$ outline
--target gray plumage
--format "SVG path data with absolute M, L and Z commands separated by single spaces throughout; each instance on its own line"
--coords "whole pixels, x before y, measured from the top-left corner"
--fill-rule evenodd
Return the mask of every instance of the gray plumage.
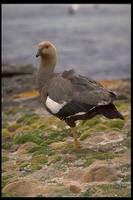
M 55 46 L 47 41 L 39 43 L 37 57 L 40 56 L 40 65 L 36 80 L 37 86 L 37 90 L 39 91 L 43 104 L 47 111 L 61 119 L 65 121 L 70 127 L 76 127 L 75 120 L 89 119 L 97 115 L 101 114 L 110 119 L 116 118 L 125 119 L 121 114 L 116 108 L 113 103 L 113 101 L 118 100 L 125 99 L 125 97 L 121 97 L 117 95 L 110 91 L 98 82 L 88 77 L 82 76 L 77 74 L 73 69 L 68 71 L 66 70 L 61 73 L 54 73 L 54 69 L 56 64 L 57 58 L 57 54 Z M 55 104 L 59 109 L 56 113 L 52 112 L 53 106 L 51 102 L 55 103 Z

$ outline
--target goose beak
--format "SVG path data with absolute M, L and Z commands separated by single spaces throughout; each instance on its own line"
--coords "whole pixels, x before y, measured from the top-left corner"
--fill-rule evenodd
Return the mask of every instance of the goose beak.
M 38 53 L 37 51 L 36 57 L 37 57 L 41 56 L 42 52 L 42 49 L 38 49 Z

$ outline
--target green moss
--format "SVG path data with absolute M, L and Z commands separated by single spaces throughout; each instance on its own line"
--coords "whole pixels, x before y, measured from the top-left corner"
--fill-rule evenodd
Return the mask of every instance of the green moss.
M 34 197 L 46 197 L 41 194 L 38 195 Z
M 11 132 L 13 132 L 21 126 L 20 124 L 16 123 L 14 124 L 9 125 L 7 129 Z
M 95 151 L 93 149 L 87 148 L 84 148 L 80 149 L 71 149 L 70 152 L 67 150 L 66 153 L 69 153 L 76 155 L 77 159 L 83 159 L 87 157 L 91 157 Z
M 89 120 L 82 121 L 82 125 L 84 126 L 93 127 L 97 124 L 99 124 L 101 121 L 100 117 L 98 116 L 95 117 Z
M 25 121 L 25 124 L 30 125 L 34 123 L 39 119 L 40 119 L 40 116 L 36 115 L 38 116 L 33 116 Z
M 45 120 L 40 119 L 38 124 L 37 125 L 38 120 L 37 120 L 33 123 L 32 124 L 32 125 L 36 124 L 38 129 L 38 130 L 42 130 L 43 132 L 43 130 L 48 131 L 50 130 L 50 132 L 52 128 L 53 130 L 53 124 L 55 127 L 56 123 L 56 118 L 54 117 L 49 117 L 47 118 L 43 119 Z
M 27 116 L 27 115 L 25 115 L 23 116 L 19 118 L 18 118 L 16 122 L 19 123 L 24 123 L 25 119 Z M 28 116 L 29 116 L 30 115 L 28 115 Z
M 25 125 L 20 127 L 14 132 L 19 132 L 23 130 L 29 131 L 30 129 L 31 131 L 31 126 L 27 125 Z
M 32 157 L 33 155 L 33 157 L 38 155 L 43 154 L 48 155 L 51 150 L 53 150 L 51 147 L 47 146 L 38 146 L 36 147 L 30 148 L 28 151 L 28 153 L 33 153 Z
M 43 137 L 43 138 L 45 142 L 43 143 L 47 144 L 51 144 L 51 143 L 65 140 L 66 137 L 68 137 L 68 133 L 67 130 L 53 130 L 52 132 L 48 134 L 44 134 Z
M 20 137 L 25 134 L 28 134 L 31 129 L 32 131 L 32 127 L 28 125 L 25 125 L 21 127 L 16 130 L 13 135 L 14 137 L 14 139 L 16 139 Z
M 2 149 L 9 150 L 12 145 L 12 144 L 7 142 L 7 143 L 2 144 Z
M 123 178 L 122 181 L 123 182 L 131 182 L 131 175 L 129 174 Z
M 71 149 L 70 148 L 71 154 L 75 154 L 77 157 L 77 159 L 83 159 L 87 160 L 83 163 L 85 164 L 81 164 L 84 166 L 88 166 L 92 164 L 96 159 L 103 160 L 112 159 L 116 157 L 121 156 L 121 152 L 117 153 L 119 152 L 112 153 L 110 152 L 102 151 L 102 154 L 101 152 L 97 152 L 91 149 L 87 148 L 85 150 L 85 148 L 83 149 Z M 67 153 L 68 155 L 69 151 L 68 149 L 64 149 L 60 152 L 64 154 Z M 86 157 L 89 157 L 89 159 L 86 159 Z
M 84 140 L 85 139 L 89 136 L 89 137 L 92 136 L 93 133 L 95 132 L 94 129 L 91 129 L 84 131 L 79 138 L 80 140 Z
M 43 140 L 40 136 L 33 134 L 31 133 L 33 132 L 28 132 L 30 133 L 26 133 L 26 134 L 19 137 L 14 140 L 15 143 L 18 144 L 23 144 L 27 142 L 34 142 L 36 144 L 40 144 Z
M 80 131 L 81 129 L 82 133 L 80 137 L 80 140 L 84 140 L 86 137 L 90 136 L 94 133 L 100 131 L 105 131 L 103 132 L 109 131 L 109 128 L 111 131 L 114 130 L 120 131 L 120 125 L 122 125 L 123 124 L 124 126 L 123 122 L 121 123 L 120 121 L 120 124 L 119 125 L 113 124 L 113 127 L 112 124 L 110 126 L 110 121 L 112 120 L 108 120 L 108 119 L 97 116 L 95 117 L 94 118 L 89 120 L 84 123 L 85 122 L 80 122 L 82 123 L 79 125 Z M 82 126 L 80 126 L 80 125 L 82 124 Z M 119 120 L 121 121 L 123 120 Z M 91 126 L 91 130 L 90 128 Z
M 40 150 L 40 146 L 35 146 L 37 147 L 33 147 L 28 150 L 28 153 L 33 153 L 39 150 Z
M 38 126 L 38 129 L 42 130 L 46 129 L 46 125 L 44 124 L 42 124 Z
M 126 108 L 124 107 L 128 108 L 129 107 L 131 103 L 130 99 L 125 100 L 115 101 L 114 100 L 114 105 L 118 108 Z
M 62 156 L 56 156 L 51 162 L 51 163 L 55 163 L 61 160 L 62 158 Z
M 62 129 L 66 128 L 67 124 L 66 126 L 65 122 L 62 121 L 57 118 L 56 117 L 57 121 L 56 119 L 55 124 L 57 125 L 57 129 Z
M 43 167 L 41 166 L 45 164 L 48 162 L 48 159 L 46 155 L 44 155 L 40 154 L 42 155 L 38 155 L 36 156 L 31 158 L 28 163 L 24 163 L 20 166 L 23 168 L 28 166 L 29 171 L 30 170 L 27 174 L 24 175 L 28 175 L 30 171 L 30 174 L 31 173 L 37 170 L 39 170 Z M 31 163 L 31 165 L 28 164 Z
M 9 158 L 8 156 L 2 156 L 2 163 L 6 162 L 10 159 Z
M 83 166 L 81 167 L 86 167 L 91 165 L 96 159 L 91 157 L 91 158 L 86 159 L 85 163 L 81 165 Z
M 92 164 L 96 159 L 103 160 L 112 159 L 116 157 L 121 156 L 121 155 L 120 151 L 119 153 L 115 152 L 116 153 L 106 152 L 99 152 L 98 150 L 98 152 L 92 149 L 86 148 L 82 149 L 77 149 L 72 151 L 71 149 L 71 154 L 74 153 L 77 157 L 77 159 L 84 159 L 85 161 L 83 165 L 84 166 L 88 166 Z M 67 153 L 69 153 L 68 151 Z
M 107 130 L 114 131 L 120 132 L 121 130 L 118 128 L 114 127 Z
M 21 117 L 16 121 L 17 123 L 29 125 L 35 122 L 36 122 L 36 120 L 40 119 L 40 116 L 37 114 L 27 114 Z
M 104 152 L 100 153 L 102 152 L 94 152 L 92 155 L 93 158 L 101 160 L 113 159 L 114 158 L 117 156 L 118 158 L 119 154 L 116 152 L 117 153 Z
M 1 180 L 2 186 L 3 189 L 9 182 L 8 179 L 10 177 L 5 176 L 3 177 L 2 178 L 2 182 Z
M 40 170 L 44 164 L 46 164 L 48 161 L 48 157 L 46 155 L 42 154 L 40 155 L 38 155 L 33 157 L 28 161 L 32 164 L 29 166 L 30 171 L 31 169 L 33 173 L 35 171 L 37 170 Z
M 36 122 L 33 122 L 30 126 L 33 128 L 39 128 L 40 123 L 35 121 Z
M 21 164 L 20 167 L 23 168 L 27 167 L 29 164 L 29 162 L 25 162 Z
M 96 133 L 97 131 L 101 131 L 108 130 L 108 126 L 101 124 L 99 126 L 98 124 L 95 128 Z
M 7 172 L 7 170 L 2 168 L 2 173 Z
M 55 192 L 50 196 L 53 197 L 71 197 L 72 194 L 69 189 L 63 189 L 61 190 L 60 190 L 56 192 Z
M 51 150 L 48 152 L 48 156 L 50 156 L 55 155 L 56 151 L 55 150 Z
M 50 141 L 48 138 L 42 142 L 41 145 L 42 146 L 47 146 L 52 143 L 52 142 L 51 138 Z M 54 140 L 53 141 L 54 143 Z
M 127 164 L 124 164 L 121 166 L 128 169 L 131 168 L 131 163 L 125 163 Z
M 14 115 L 19 112 L 19 109 L 16 109 L 12 108 L 5 112 L 6 115 Z
M 43 129 L 41 128 L 42 129 L 38 128 L 37 130 L 41 136 L 46 136 L 47 138 L 47 136 L 52 134 L 53 132 L 52 127 L 47 127 Z M 47 144 L 48 141 L 49 140 L 45 141 L 44 139 L 44 144 L 46 142 Z M 48 144 L 50 144 L 49 142 Z
M 1 184 L 2 182 L 2 188 L 3 188 L 8 184 L 8 180 L 2 180 Z
M 109 126 L 111 128 L 119 128 L 121 131 L 124 125 L 124 122 L 122 120 L 118 119 L 114 119 L 110 121 Z
M 32 166 L 31 164 L 30 168 L 32 171 L 33 172 L 37 170 L 40 170 L 42 167 L 40 163 L 32 163 Z
M 126 147 L 130 148 L 131 146 L 131 138 L 130 137 L 128 138 L 127 139 L 125 142 Z
M 50 125 L 55 124 L 60 121 L 59 119 L 53 116 L 49 117 L 45 118 L 46 119 L 41 122 L 47 126 L 48 125 L 52 126 Z
M 131 137 L 131 129 L 129 129 L 127 133 L 127 137 Z
M 12 137 L 12 135 L 7 128 L 3 128 L 2 131 L 2 138 L 7 137 Z
M 6 128 L 10 125 L 6 122 L 2 124 L 2 128 Z
M 81 192 L 80 196 L 83 197 L 90 197 L 96 192 L 96 188 L 91 188 L 87 189 L 85 192 Z
M 36 162 L 40 164 L 44 164 L 48 162 L 48 157 L 46 155 L 42 154 L 40 155 L 34 156 L 35 163 Z
M 9 169 L 13 169 L 13 170 L 17 168 L 18 168 L 18 164 L 11 162 L 13 163 L 8 163 L 8 167 Z M 7 169 L 7 168 L 6 167 L 6 169 Z
M 13 193 L 2 193 L 2 197 L 18 197 L 16 192 L 11 192 Z
M 127 120 L 131 119 L 131 114 L 125 114 L 124 116 L 125 120 Z
M 6 180 L 12 177 L 12 175 L 8 175 L 6 176 L 2 176 L 2 180 Z
M 120 184 L 115 183 L 113 184 L 107 184 L 99 185 L 98 188 L 102 189 L 105 196 L 106 194 L 106 197 L 131 197 L 131 189 L 127 186 Z
M 68 144 L 64 147 L 65 149 L 65 150 L 70 149 L 72 149 L 74 147 L 74 143 L 72 142 L 70 143 L 66 143 Z M 64 149 L 62 150 L 64 153 Z

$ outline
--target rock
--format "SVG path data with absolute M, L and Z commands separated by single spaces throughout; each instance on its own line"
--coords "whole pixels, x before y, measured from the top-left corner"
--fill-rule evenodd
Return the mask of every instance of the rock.
M 35 68 L 30 64 L 23 65 L 23 64 L 6 63 L 5 63 L 3 64 L 2 65 L 2 77 L 9 77 L 17 75 L 33 74 L 35 72 Z
M 65 148 L 66 142 L 54 142 L 51 144 L 49 145 L 55 149 L 62 149 L 64 146 Z
M 81 192 L 81 187 L 80 187 L 76 185 L 70 185 L 70 189 L 73 193 L 77 193 Z
M 113 182 L 118 180 L 118 177 L 114 169 L 111 168 L 107 166 L 94 166 L 93 168 L 91 167 L 86 168 L 84 172 L 81 177 L 81 181 L 84 182 L 89 182 L 87 183 L 92 182 Z
M 18 150 L 19 145 L 17 144 L 13 144 L 10 149 L 10 152 L 14 152 Z
M 112 160 L 114 163 L 125 164 L 132 162 L 131 161 L 131 151 L 132 150 L 128 149 L 122 154 L 124 155 L 120 157 L 116 157 Z
M 26 74 L 22 76 L 20 75 L 10 77 L 6 77 L 2 78 L 2 96 L 4 97 L 8 95 L 8 96 L 11 95 L 18 94 L 22 92 L 27 91 L 36 87 L 35 82 L 36 82 L 35 79 L 35 75 L 31 74 L 33 75 L 31 75 Z
M 31 181 L 27 179 L 28 180 L 21 180 L 8 184 L 3 188 L 2 192 L 7 194 L 16 193 L 17 195 L 17 197 L 36 197 L 37 195 L 41 195 L 45 197 L 47 197 L 48 194 L 59 193 L 59 192 L 61 193 L 64 189 L 64 191 L 68 190 L 69 192 L 69 188 L 66 186 L 58 186 L 50 185 L 46 184 L 46 185 L 38 183 L 39 182 Z
M 99 136 L 95 136 L 91 138 L 93 139 L 90 138 L 91 142 L 95 144 L 99 144 L 99 143 L 104 141 L 104 138 L 103 137 L 98 135 Z
M 37 69 L 36 69 L 30 64 L 22 65 L 24 64 L 3 63 L 5 64 L 2 64 L 2 96 L 9 95 L 18 94 L 25 91 L 29 90 L 36 87 L 35 85 L 36 83 L 36 78 L 35 72 L 36 74 Z
M 116 89 L 117 94 L 122 95 L 124 95 L 128 98 L 132 97 L 131 96 L 131 80 L 127 80 L 123 81 L 123 83 L 119 85 Z
M 80 178 L 82 174 L 82 170 L 76 167 L 71 167 L 68 172 L 64 177 L 66 180 L 74 180 L 78 181 Z

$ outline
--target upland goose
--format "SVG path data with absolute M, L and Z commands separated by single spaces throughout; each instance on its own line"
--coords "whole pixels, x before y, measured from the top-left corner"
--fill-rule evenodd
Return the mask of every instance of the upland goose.
M 80 146 L 78 142 L 76 130 L 76 125 L 75 120 L 88 120 L 92 118 L 97 115 L 101 114 L 107 118 L 111 119 L 115 118 L 119 118 L 123 120 L 125 119 L 120 112 L 116 108 L 113 103 L 114 100 L 120 100 L 125 99 L 125 97 L 119 96 L 108 90 L 102 85 L 98 82 L 88 77 L 83 76 L 79 75 L 72 69 L 67 71 L 67 69 L 61 73 L 54 73 L 55 68 L 57 60 L 57 53 L 56 48 L 50 41 L 44 41 L 38 44 L 38 51 L 36 57 L 40 57 L 40 64 L 36 79 L 37 89 L 40 94 L 41 99 L 44 106 L 47 111 L 53 115 L 66 122 L 71 128 L 74 140 L 74 147 L 79 148 Z

